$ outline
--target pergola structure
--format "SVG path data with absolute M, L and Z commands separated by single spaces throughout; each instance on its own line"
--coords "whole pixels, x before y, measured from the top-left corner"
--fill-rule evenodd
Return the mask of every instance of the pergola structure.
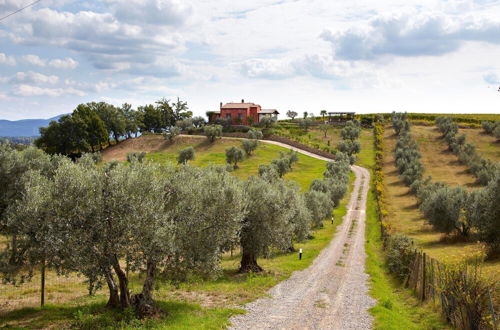
M 355 112 L 328 112 L 328 119 L 330 123 L 344 123 L 350 120 L 354 120 L 355 118 Z

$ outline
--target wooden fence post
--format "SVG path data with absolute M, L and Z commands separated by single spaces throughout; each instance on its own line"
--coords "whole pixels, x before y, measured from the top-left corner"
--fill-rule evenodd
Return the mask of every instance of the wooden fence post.
M 425 301 L 426 297 L 426 255 L 427 254 L 423 253 L 422 258 L 422 288 L 421 301 Z
M 488 293 L 489 303 L 490 311 L 492 316 L 492 320 L 494 328 L 494 329 L 498 329 L 498 327 L 496 319 L 496 313 L 494 309 L 494 307 L 492 301 L 490 290 L 488 288 Z

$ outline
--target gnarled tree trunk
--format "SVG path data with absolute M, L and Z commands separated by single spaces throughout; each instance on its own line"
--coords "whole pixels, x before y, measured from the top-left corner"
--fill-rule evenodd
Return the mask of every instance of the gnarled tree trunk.
M 253 253 L 249 253 L 245 251 L 245 248 L 243 248 L 243 252 L 239 271 L 240 273 L 253 272 L 260 272 L 264 270 L 257 264 L 257 260 L 255 255 Z
M 150 317 L 157 314 L 161 312 L 155 303 L 152 296 L 152 292 L 154 287 L 155 274 L 156 270 L 156 263 L 148 261 L 147 265 L 146 274 L 146 278 L 144 282 L 143 289 L 141 293 L 132 296 L 132 305 L 134 306 L 137 316 L 140 318 Z
M 111 269 L 107 269 L 106 271 L 105 269 L 105 278 L 108 286 L 109 292 L 109 299 L 107 305 L 107 307 L 114 308 L 118 308 L 120 305 L 120 301 L 119 297 L 118 288 L 112 274 Z
M 128 279 L 125 273 L 122 269 L 119 264 L 118 257 L 114 256 L 113 268 L 118 277 L 120 292 L 120 303 L 122 308 L 126 308 L 130 307 L 131 303 L 130 302 L 130 294 L 128 286 Z

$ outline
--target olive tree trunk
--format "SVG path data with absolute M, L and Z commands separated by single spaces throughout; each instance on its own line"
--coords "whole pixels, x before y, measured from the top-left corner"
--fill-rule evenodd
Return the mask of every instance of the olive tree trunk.
M 126 308 L 131 306 L 130 298 L 130 292 L 128 286 L 128 279 L 125 272 L 124 272 L 119 264 L 118 257 L 114 256 L 113 268 L 115 272 L 117 275 L 119 283 L 120 299 L 120 303 L 122 308 Z
M 146 277 L 143 286 L 142 293 L 133 295 L 131 300 L 137 315 L 139 318 L 143 318 L 152 316 L 158 314 L 160 311 L 156 305 L 153 299 L 152 293 L 153 293 L 155 277 L 156 267 L 156 263 L 149 261 L 148 260 L 146 268 Z
M 112 274 L 111 269 L 106 269 L 104 273 L 105 273 L 105 278 L 108 286 L 109 292 L 109 299 L 107 305 L 107 307 L 113 308 L 117 308 L 120 307 L 120 303 L 119 294 L 118 288 Z
M 257 259 L 255 255 L 255 254 L 247 252 L 243 246 L 243 251 L 242 256 L 241 263 L 239 271 L 240 273 L 253 272 L 259 272 L 263 271 L 263 267 L 262 269 L 257 263 Z

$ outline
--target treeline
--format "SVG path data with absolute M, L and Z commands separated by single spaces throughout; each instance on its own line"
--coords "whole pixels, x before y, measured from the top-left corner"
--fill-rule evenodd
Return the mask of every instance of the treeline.
M 441 312 L 446 319 L 458 329 L 490 329 L 492 324 L 491 315 L 491 302 L 488 296 L 490 290 L 494 290 L 494 285 L 480 276 L 477 265 L 449 265 L 430 258 L 426 254 L 419 250 L 413 239 L 405 235 L 394 232 L 386 220 L 388 214 L 384 181 L 383 165 L 384 139 L 384 126 L 380 124 L 374 124 L 375 165 L 373 176 L 373 181 L 376 201 L 387 265 L 389 272 L 393 275 L 407 288 L 412 288 L 420 301 L 438 301 L 441 305 Z
M 0 250 L 0 271 L 6 281 L 16 282 L 29 279 L 35 270 L 49 268 L 62 273 L 77 272 L 88 279 L 90 293 L 107 284 L 109 295 L 108 306 L 120 308 L 133 307 L 140 317 L 156 313 L 153 290 L 157 276 L 183 281 L 190 273 L 211 276 L 219 273 L 222 254 L 236 245 L 241 246 L 242 254 L 240 272 L 261 271 L 256 258 L 269 255 L 274 251 L 292 251 L 294 242 L 306 239 L 311 229 L 322 225 L 322 220 L 329 216 L 347 189 L 350 167 L 348 157 L 340 154 L 336 162 L 328 163 L 323 180 L 315 180 L 307 193 L 301 193 L 296 183 L 283 180 L 274 167 L 269 167 L 265 172 L 244 181 L 230 175 L 224 167 L 195 168 L 190 166 L 172 166 L 140 161 L 138 157 L 130 157 L 130 164 L 110 163 L 95 165 L 99 158 L 92 154 L 85 154 L 75 162 L 61 155 L 50 155 L 32 147 L 22 151 L 17 151 L 4 143 L 0 147 L 0 234 L 10 240 Z M 130 294 L 128 271 L 144 273 L 142 291 L 134 296 Z
M 466 138 L 464 134 L 458 134 L 458 126 L 451 117 L 439 117 L 436 119 L 436 123 L 443 136 L 443 137 L 448 144 L 451 151 L 456 154 L 461 162 L 469 167 L 471 173 L 477 177 L 479 183 L 486 186 L 490 181 L 494 179 L 500 169 L 499 163 L 495 163 L 488 159 L 483 159 L 475 149 L 474 145 L 466 142 Z
M 417 196 L 420 209 L 435 230 L 448 234 L 456 234 L 464 238 L 469 238 L 473 232 L 477 234 L 477 238 L 488 245 L 490 254 L 496 254 L 500 248 L 500 173 L 497 168 L 487 187 L 470 192 L 461 187 L 452 187 L 440 182 L 432 182 L 431 178 L 423 178 L 424 168 L 420 161 L 421 156 L 418 150 L 417 144 L 410 135 L 410 124 L 405 114 L 393 113 L 393 126 L 398 136 L 398 140 L 395 150 L 396 164 L 402 179 L 412 190 Z
M 60 153 L 64 155 L 79 154 L 86 152 L 94 152 L 111 143 L 111 138 L 116 142 L 122 139 L 128 139 L 140 133 L 149 132 L 160 133 L 168 130 L 184 119 L 189 119 L 191 124 L 202 126 L 206 121 L 201 117 L 192 118 L 192 113 L 188 107 L 187 103 L 179 99 L 173 102 L 166 99 L 162 99 L 152 104 L 140 106 L 135 111 L 129 103 L 118 107 L 104 102 L 81 104 L 69 115 L 62 116 L 58 121 L 52 121 L 48 127 L 40 128 L 41 137 L 35 140 L 35 145 L 52 154 Z

